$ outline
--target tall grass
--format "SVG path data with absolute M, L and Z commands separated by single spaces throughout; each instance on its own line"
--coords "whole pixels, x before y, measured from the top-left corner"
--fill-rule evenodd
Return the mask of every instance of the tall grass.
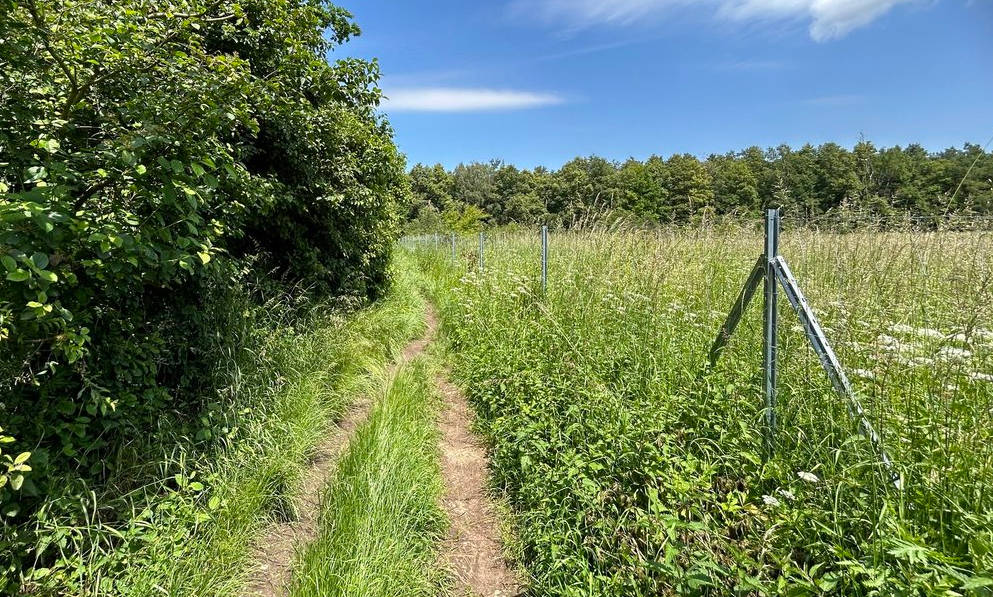
M 323 499 L 320 535 L 301 557 L 291 593 L 295 597 L 318 596 L 429 596 L 437 593 L 439 580 L 434 564 L 436 543 L 444 528 L 444 518 L 437 504 L 442 490 L 437 458 L 437 431 L 435 424 L 438 404 L 432 372 L 422 357 L 400 368 L 394 377 L 384 379 L 384 389 L 369 421 L 359 429 L 330 484 Z
M 252 322 L 240 344 L 245 351 L 217 364 L 219 374 L 230 381 L 192 427 L 164 417 L 160 433 L 120 453 L 116 477 L 77 508 L 85 514 L 76 519 L 39 517 L 39 568 L 23 585 L 33 594 L 114 595 L 233 595 L 241 585 L 243 565 L 257 535 L 271 519 L 293 517 L 291 497 L 310 452 L 354 398 L 368 372 L 377 370 L 423 328 L 423 302 L 407 277 L 400 275 L 392 293 L 384 301 L 347 316 L 321 305 L 268 303 L 260 313 L 249 312 L 250 302 L 230 304 Z M 43 565 L 48 559 L 57 562 L 55 568 Z M 52 511 L 72 510 L 55 504 Z
M 989 233 L 833 233 L 785 227 L 781 247 L 833 342 L 905 482 L 898 492 L 882 473 L 878 455 L 864 439 L 825 376 L 785 300 L 781 302 L 780 406 L 776 456 L 766 462 L 762 455 L 761 312 L 754 304 L 715 371 L 705 370 L 707 349 L 762 246 L 760 227 L 754 225 L 655 233 L 569 233 L 552 236 L 549 293 L 540 295 L 537 235 L 494 235 L 488 240 L 485 272 L 474 271 L 476 239 L 464 240 L 454 263 L 448 249 L 418 248 L 420 264 L 430 275 L 456 365 L 492 445 L 495 479 L 509 494 L 537 594 L 580 595 L 703 593 L 890 595 L 988 591 L 993 577 L 993 411 L 993 239 Z

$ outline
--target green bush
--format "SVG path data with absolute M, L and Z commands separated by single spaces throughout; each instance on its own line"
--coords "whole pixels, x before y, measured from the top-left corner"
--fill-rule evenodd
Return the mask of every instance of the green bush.
M 387 286 L 386 265 L 398 228 L 398 205 L 405 202 L 404 160 L 393 145 L 391 128 L 375 113 L 380 98 L 377 63 L 351 59 L 329 63 L 324 55 L 359 32 L 346 11 L 319 0 L 0 0 L 0 279 L 0 424 L 4 429 L 1 469 L 12 473 L 0 491 L 5 530 L 0 552 L 17 552 L 27 539 L 9 529 L 36 511 L 64 471 L 80 472 L 99 482 L 116 466 L 112 453 L 131 439 L 154 431 L 164 413 L 196 420 L 214 398 L 216 364 L 229 352 L 243 318 L 227 309 L 231 293 L 249 281 L 307 288 L 360 301 L 379 296 Z

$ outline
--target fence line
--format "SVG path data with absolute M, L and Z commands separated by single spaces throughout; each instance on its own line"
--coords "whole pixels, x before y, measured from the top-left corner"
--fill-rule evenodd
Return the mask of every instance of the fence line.
M 763 250 L 739 294 L 731 305 L 730 310 L 709 352 L 709 366 L 714 367 L 735 331 L 758 287 L 759 282 L 763 281 L 763 376 L 765 433 L 763 442 L 767 459 L 775 455 L 779 321 L 778 312 L 778 293 L 781 286 L 791 306 L 799 318 L 807 338 L 835 391 L 845 399 L 849 414 L 858 425 L 859 432 L 871 442 L 896 489 L 901 488 L 902 482 L 894 466 L 832 347 L 790 268 L 779 250 L 782 217 L 781 209 L 768 209 L 764 217 L 765 241 Z M 540 228 L 540 256 L 539 260 L 540 284 L 542 295 L 548 294 L 549 232 L 547 225 Z M 441 234 L 406 236 L 401 241 L 401 245 L 411 248 L 433 243 L 436 251 L 440 246 Z M 479 231 L 478 236 L 478 270 L 480 274 L 485 272 L 486 233 Z M 457 262 L 457 235 L 453 231 L 450 235 L 452 259 Z

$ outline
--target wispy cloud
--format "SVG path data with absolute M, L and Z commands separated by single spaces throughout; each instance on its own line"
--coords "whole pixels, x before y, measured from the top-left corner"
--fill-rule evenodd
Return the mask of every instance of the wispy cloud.
M 395 112 L 472 112 L 528 109 L 554 105 L 564 103 L 564 98 L 554 94 L 527 91 L 444 87 L 412 87 L 387 90 L 383 106 L 386 111 Z
M 598 44 L 580 47 L 575 48 L 534 58 L 535 61 L 552 61 L 570 57 L 599 53 L 643 43 L 650 40 L 642 39 L 628 39 L 620 41 Z
M 755 20 L 809 20 L 809 33 L 815 41 L 825 41 L 841 37 L 853 30 L 866 25 L 890 11 L 895 6 L 922 0 L 511 0 L 511 12 L 520 15 L 525 15 L 572 30 L 579 30 L 598 25 L 631 25 L 650 18 L 659 18 L 678 9 L 702 7 L 709 12 L 715 11 L 719 18 L 735 22 Z

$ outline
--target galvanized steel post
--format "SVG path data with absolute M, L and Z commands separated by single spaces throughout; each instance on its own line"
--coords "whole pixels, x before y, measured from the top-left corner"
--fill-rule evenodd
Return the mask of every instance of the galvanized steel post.
M 453 262 L 457 262 L 456 241 L 456 233 L 452 232 L 450 237 L 451 245 L 451 254 Z
M 548 230 L 547 226 L 542 226 L 541 231 L 541 241 L 542 245 L 541 260 L 541 285 L 543 294 L 547 292 L 548 272 Z
M 778 288 L 776 270 L 776 259 L 779 255 L 779 239 L 781 216 L 780 208 L 767 210 L 765 225 L 765 267 L 766 271 L 764 285 L 765 300 L 764 305 L 764 365 L 765 415 L 766 425 L 765 440 L 767 457 L 772 457 L 775 451 L 777 362 L 778 342 Z

